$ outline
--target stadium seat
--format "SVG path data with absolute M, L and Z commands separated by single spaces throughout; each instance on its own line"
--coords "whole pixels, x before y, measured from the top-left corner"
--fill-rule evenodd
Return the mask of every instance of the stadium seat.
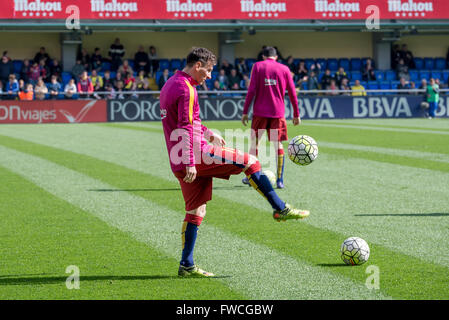
M 101 71 L 104 71 L 111 70 L 111 63 L 106 61 L 102 63 L 102 66 Z
M 431 71 L 431 75 L 430 73 L 431 78 L 437 79 L 441 79 L 439 80 L 442 81 L 442 72 L 438 70 L 435 70 Z
M 300 62 L 302 59 L 298 58 L 294 58 L 293 63 L 295 64 L 296 68 L 298 67 Z
M 425 59 L 424 57 L 424 69 L 429 70 L 434 69 L 435 62 L 433 58 L 426 57 Z
M 348 58 L 340 58 L 339 61 L 339 67 L 343 67 L 345 71 L 349 71 L 350 69 L 350 62 Z
M 19 73 L 20 75 L 21 71 L 23 65 L 23 61 L 21 60 L 13 60 L 14 72 L 15 73 Z
M 424 62 L 422 58 L 416 57 L 418 58 L 414 58 L 414 60 L 415 66 L 417 70 L 421 70 L 424 69 Z
M 210 91 L 211 90 L 213 89 L 213 85 L 214 81 L 213 79 L 207 79 L 206 82 L 207 87 Z
M 442 73 L 442 78 L 443 78 L 445 83 L 447 83 L 449 79 L 449 70 L 445 69 L 447 70 L 443 70 Z
M 350 60 L 351 70 L 356 71 L 360 71 L 362 69 L 362 65 L 361 60 L 360 58 L 351 58 Z
M 216 71 L 212 71 L 211 76 L 211 80 L 215 81 L 217 78 L 219 73 Z
M 159 62 L 159 70 L 162 71 L 166 69 L 170 69 L 170 63 L 168 59 L 160 59 Z
M 177 69 L 180 70 L 182 69 L 182 60 L 180 59 L 171 59 L 170 64 L 170 70 L 172 71 Z M 238 61 L 238 59 L 235 60 Z
M 183 60 L 182 58 L 181 65 L 181 69 L 183 69 L 186 65 L 186 58 L 184 58 Z
M 314 59 L 307 58 L 306 60 L 305 58 L 305 65 L 308 70 L 310 70 L 311 66 L 316 63 Z
M 375 70 L 374 73 L 375 77 L 377 81 L 381 81 L 385 80 L 385 72 L 382 70 Z
M 361 81 L 362 79 L 362 73 L 359 71 L 353 71 L 349 73 L 348 73 L 350 80 L 353 81 L 357 80 Z
M 318 58 L 320 59 L 316 59 L 316 63 L 320 64 L 322 72 L 323 71 L 327 68 L 327 63 L 326 59 L 322 58 Z
M 420 79 L 426 79 L 428 81 L 430 78 L 430 71 L 428 70 L 421 70 L 419 73 Z
M 415 82 L 420 81 L 419 74 L 420 73 L 416 70 L 409 70 L 410 80 Z
M 331 70 L 332 71 L 337 71 L 338 69 L 338 60 L 334 58 L 329 58 L 327 61 L 327 68 Z
M 371 58 L 365 57 L 361 59 L 361 68 L 365 67 L 366 65 L 366 61 L 369 59 L 371 59 L 373 69 L 374 67 L 375 69 L 375 61 Z
M 159 80 L 163 73 L 163 71 L 158 71 L 156 72 L 155 81 L 157 85 L 159 82 Z
M 110 77 L 111 79 L 115 79 L 117 74 L 117 72 L 111 71 L 110 73 Z
M 440 70 L 442 70 L 446 68 L 446 60 L 443 58 L 436 58 L 435 61 L 435 69 Z
M 385 80 L 390 80 L 388 81 L 396 80 L 396 73 L 392 70 L 387 70 L 385 73 Z
M 245 62 L 248 68 L 248 70 L 251 70 L 253 65 L 253 64 L 257 62 L 257 60 L 252 58 L 247 58 L 249 59 L 245 59 Z
M 130 67 L 134 70 L 134 66 L 135 66 L 134 60 L 130 59 L 127 60 Z
M 397 89 L 397 87 L 400 83 L 400 81 L 396 80 L 390 82 L 391 88 L 392 89 Z M 398 94 L 396 93 L 395 93 L 393 94 Z
M 70 72 L 62 72 L 61 77 L 62 77 L 62 81 L 64 86 L 72 79 L 72 76 Z

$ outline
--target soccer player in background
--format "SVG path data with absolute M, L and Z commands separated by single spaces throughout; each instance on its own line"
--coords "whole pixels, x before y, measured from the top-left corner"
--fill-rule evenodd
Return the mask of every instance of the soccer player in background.
M 211 79 L 211 73 L 216 62 L 216 58 L 212 52 L 205 48 L 194 48 L 188 55 L 186 61 L 186 67 L 167 80 L 161 91 L 160 98 L 160 110 L 164 133 L 172 171 L 179 181 L 185 203 L 186 214 L 182 228 L 182 253 L 178 275 L 185 277 L 192 276 L 209 277 L 214 275 L 201 269 L 193 262 L 193 253 L 197 235 L 197 231 L 206 213 L 206 204 L 212 197 L 212 178 L 229 179 L 230 175 L 245 173 L 252 187 L 258 191 L 269 202 L 273 209 L 273 218 L 278 221 L 284 221 L 290 219 L 302 219 L 309 215 L 308 211 L 296 209 L 281 200 L 273 189 L 267 177 L 261 173 L 261 166 L 256 157 L 238 150 L 224 147 L 225 142 L 221 136 L 212 132 L 202 124 L 199 115 L 199 108 L 198 97 L 195 86 L 200 85 L 207 79 Z
M 277 62 L 277 53 L 275 48 L 271 47 L 266 47 L 263 51 L 263 58 L 265 59 L 254 64 L 251 73 L 250 83 L 244 106 L 242 118 L 242 123 L 246 126 L 248 122 L 248 114 L 251 104 L 254 99 L 252 123 L 251 145 L 250 154 L 258 156 L 258 145 L 261 137 L 267 129 L 269 141 L 273 142 L 275 147 L 277 160 L 277 188 L 284 188 L 284 183 L 283 178 L 285 157 L 282 142 L 288 140 L 287 131 L 287 126 L 285 118 L 285 108 L 284 99 L 286 89 L 293 107 L 293 123 L 295 126 L 300 124 L 300 118 L 298 104 L 294 82 L 290 71 L 288 67 Z M 245 178 L 241 181 L 245 184 L 249 184 L 248 178 Z

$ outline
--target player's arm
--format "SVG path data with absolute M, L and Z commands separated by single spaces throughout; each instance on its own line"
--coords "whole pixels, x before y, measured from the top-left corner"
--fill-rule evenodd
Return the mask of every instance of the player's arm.
M 286 77 L 287 75 L 287 90 L 290 101 L 293 107 L 293 124 L 298 126 L 301 122 L 299 111 L 298 100 L 294 83 L 293 78 L 290 72 L 287 72 Z
M 245 101 L 244 106 L 242 117 L 242 124 L 246 126 L 248 122 L 248 117 L 249 109 L 254 98 L 256 93 L 257 85 L 257 66 L 253 65 L 250 78 L 250 83 Z
M 206 140 L 215 145 L 223 146 L 227 143 L 225 141 L 219 134 L 215 133 L 202 124 L 202 133 L 204 136 Z

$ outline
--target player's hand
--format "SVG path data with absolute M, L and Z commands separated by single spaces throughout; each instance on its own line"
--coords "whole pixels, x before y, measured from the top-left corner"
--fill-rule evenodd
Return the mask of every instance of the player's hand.
M 292 121 L 293 121 L 293 125 L 296 126 L 300 124 L 301 124 L 301 120 L 298 116 L 297 118 L 293 118 Z
M 243 114 L 242 117 L 241 122 L 242 120 L 243 125 L 246 126 L 248 122 L 248 116 L 247 114 Z
M 224 146 L 226 143 L 224 139 L 218 134 L 214 133 L 214 135 L 210 137 L 210 141 L 213 145 L 220 146 Z
M 197 173 L 195 166 L 189 167 L 187 165 L 186 170 L 186 174 L 183 180 L 183 181 L 187 183 L 191 183 L 195 180 Z

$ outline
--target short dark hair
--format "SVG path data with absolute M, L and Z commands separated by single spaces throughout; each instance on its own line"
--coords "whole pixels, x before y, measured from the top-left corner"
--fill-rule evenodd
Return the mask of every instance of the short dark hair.
M 273 47 L 266 47 L 263 51 L 263 56 L 269 57 L 273 57 L 277 56 L 277 52 L 275 48 Z
M 191 51 L 187 56 L 186 60 L 186 64 L 189 66 L 193 66 L 196 62 L 201 61 L 201 62 L 203 66 L 210 62 L 214 65 L 216 64 L 216 57 L 211 51 L 206 48 L 198 47 L 194 47 Z

